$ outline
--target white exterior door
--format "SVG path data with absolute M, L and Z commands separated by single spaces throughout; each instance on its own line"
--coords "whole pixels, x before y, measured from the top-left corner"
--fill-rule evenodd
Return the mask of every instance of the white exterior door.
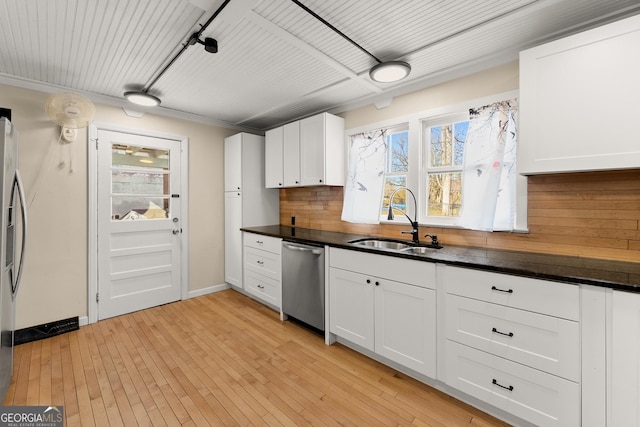
M 98 152 L 97 156 L 98 174 L 97 185 L 98 227 L 98 319 L 103 319 L 179 300 L 181 296 L 181 184 L 181 141 L 99 129 L 98 134 Z

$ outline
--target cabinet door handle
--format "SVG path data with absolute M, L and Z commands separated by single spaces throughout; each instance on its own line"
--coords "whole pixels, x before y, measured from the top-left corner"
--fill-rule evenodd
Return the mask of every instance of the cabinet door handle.
M 513 293 L 513 290 L 511 289 L 506 290 L 497 288 L 496 286 L 492 286 L 491 289 L 492 290 L 505 293 Z
M 511 337 L 515 336 L 514 335 L 513 332 L 506 333 L 499 331 L 494 327 L 493 329 L 492 327 L 492 332 L 495 333 L 506 336 Z
M 512 385 L 508 386 L 501 385 L 496 379 L 492 379 L 492 384 L 497 385 L 497 386 L 507 390 L 512 391 L 514 390 L 514 387 Z
M 319 179 L 319 182 L 321 183 L 324 181 L 321 179 Z
M 375 283 L 376 286 L 379 286 L 380 284 L 379 280 L 378 282 L 377 280 Z
M 368 278 L 366 281 L 367 284 L 370 284 L 371 282 L 370 278 L 369 280 Z

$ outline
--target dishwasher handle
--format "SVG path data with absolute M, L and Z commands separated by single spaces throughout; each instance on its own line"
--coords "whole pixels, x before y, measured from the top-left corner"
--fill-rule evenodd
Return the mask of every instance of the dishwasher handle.
M 302 252 L 310 252 L 315 255 L 322 255 L 324 250 L 319 248 L 317 249 L 307 247 L 283 243 L 284 247 L 290 250 Z

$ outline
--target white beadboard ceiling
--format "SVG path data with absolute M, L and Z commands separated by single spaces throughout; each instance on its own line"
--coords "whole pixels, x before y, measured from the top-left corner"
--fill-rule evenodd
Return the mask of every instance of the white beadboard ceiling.
M 640 13 L 639 0 L 304 0 L 300 1 L 381 60 L 405 60 L 413 66 L 409 78 L 394 84 L 378 84 L 369 79 L 368 70 L 377 62 L 289 0 L 231 0 L 201 35 L 218 40 L 218 54 L 207 53 L 201 44 L 191 45 L 148 91 L 162 98 L 161 106 L 149 111 L 246 130 L 260 131 L 322 111 L 337 112 L 372 103 L 517 59 L 520 50 L 635 14 Z M 222 4 L 224 0 L 1 0 L 0 5 L 0 83 L 54 92 L 68 90 L 85 94 L 94 101 L 140 110 L 123 100 L 124 91 L 146 87 Z

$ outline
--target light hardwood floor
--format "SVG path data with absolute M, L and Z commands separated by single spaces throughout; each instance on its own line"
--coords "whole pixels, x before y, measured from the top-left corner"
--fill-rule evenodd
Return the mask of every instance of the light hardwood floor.
M 13 378 L 4 405 L 64 405 L 66 426 L 162 426 L 282 425 L 289 426 L 318 425 L 375 426 L 379 425 L 454 426 L 462 425 L 493 426 L 505 424 L 461 402 L 339 344 L 326 346 L 321 337 L 291 322 L 281 322 L 277 313 L 234 291 L 230 290 L 162 306 L 98 322 L 70 333 L 16 347 Z

